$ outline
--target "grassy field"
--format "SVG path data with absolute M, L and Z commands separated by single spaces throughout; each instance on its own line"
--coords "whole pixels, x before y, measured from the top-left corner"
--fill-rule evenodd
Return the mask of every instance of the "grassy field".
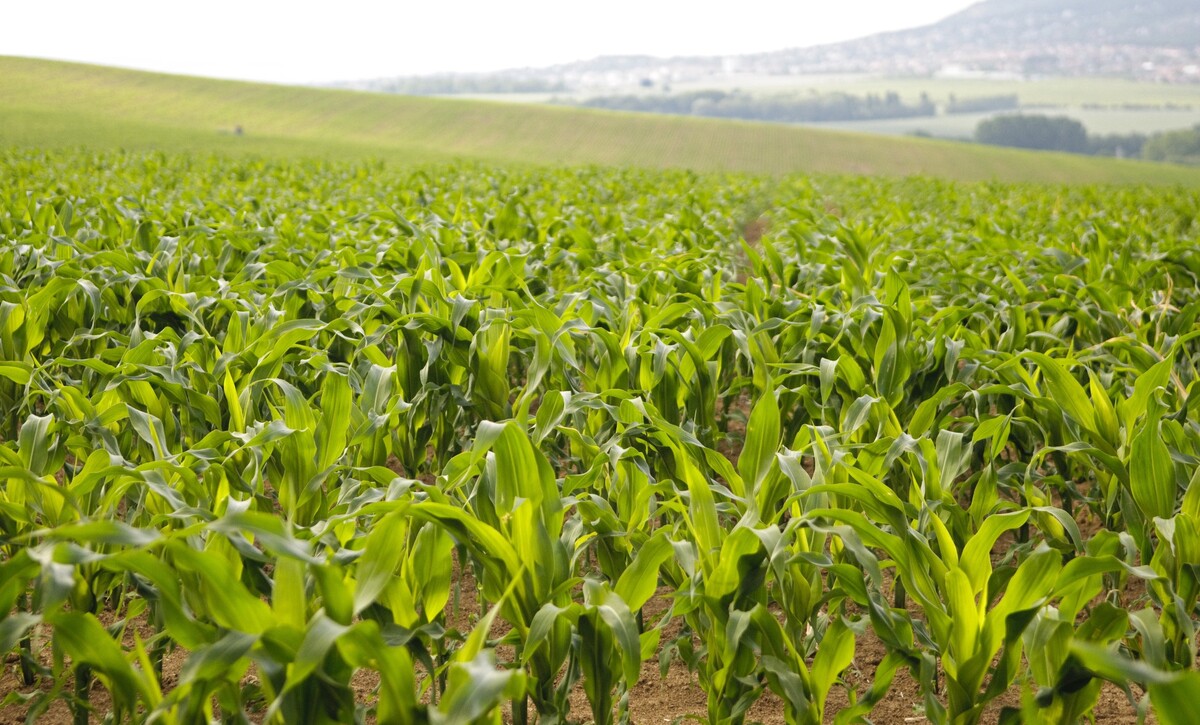
M 1054 154 L 1039 154 L 916 139 L 901 139 L 764 124 L 650 116 L 482 102 L 416 98 L 183 77 L 40 60 L 0 57 L 0 144 L 52 148 L 69 147 L 151 149 L 352 159 L 373 157 L 410 164 L 457 158 L 556 165 L 592 164 L 766 173 L 809 172 L 897 175 L 920 174 L 960 180 L 1200 184 L 1200 170 Z M 246 131 L 244 137 L 230 133 L 238 125 Z

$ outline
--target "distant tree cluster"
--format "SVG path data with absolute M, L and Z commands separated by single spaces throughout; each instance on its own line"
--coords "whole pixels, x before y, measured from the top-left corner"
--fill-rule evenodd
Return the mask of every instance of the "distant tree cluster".
M 961 99 L 951 95 L 945 109 L 947 114 L 981 113 L 995 111 L 1012 110 L 1019 108 L 1019 101 L 1017 93 L 1000 95 L 974 97 Z
M 1022 148 L 1128 158 L 1135 158 L 1185 164 L 1200 165 L 1200 124 L 1191 129 L 1157 134 L 1152 136 L 1141 134 L 1088 135 L 1083 124 L 1076 120 L 1065 117 L 1050 117 L 1038 115 L 1005 115 L 982 120 L 976 128 L 975 140 L 986 144 Z
M 1144 147 L 1149 138 L 1146 134 L 1133 133 L 1131 134 L 1089 135 L 1088 142 L 1088 153 L 1092 155 L 1125 158 L 1138 158 L 1142 156 Z
M 1200 165 L 1200 124 L 1190 129 L 1160 134 L 1148 140 L 1143 149 L 1143 157 L 1150 160 L 1196 165 Z
M 932 101 L 924 95 L 914 104 L 905 103 L 896 92 L 858 96 L 841 93 L 815 95 L 805 94 L 784 94 L 760 95 L 737 91 L 708 90 L 676 94 L 604 96 L 586 100 L 580 105 L 603 109 L 781 122 L 820 122 L 869 120 L 933 116 L 936 110 Z
M 982 120 L 975 129 L 975 140 L 985 144 L 1029 149 L 1060 151 L 1085 154 L 1088 149 L 1088 137 L 1084 125 L 1078 121 L 1067 117 L 1051 117 L 1039 115 L 1002 115 Z

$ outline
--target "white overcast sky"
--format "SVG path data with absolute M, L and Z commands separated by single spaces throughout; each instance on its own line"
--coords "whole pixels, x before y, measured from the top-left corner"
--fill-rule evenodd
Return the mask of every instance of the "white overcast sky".
M 973 0 L 726 0 L 722 2 L 633 0 L 511 0 L 507 2 L 473 2 L 464 0 L 289 2 L 250 0 L 29 0 L 3 3 L 0 54 L 72 60 L 152 70 L 227 78 L 305 83 L 451 71 L 466 72 L 554 64 L 609 54 L 716 55 L 766 51 L 830 42 L 933 22 L 972 4 Z

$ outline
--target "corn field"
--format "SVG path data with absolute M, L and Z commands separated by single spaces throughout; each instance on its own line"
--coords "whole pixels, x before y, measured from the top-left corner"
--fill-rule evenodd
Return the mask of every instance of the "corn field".
M 544 170 L 465 165 L 406 171 L 380 165 L 242 160 L 155 154 L 1 151 L 0 163 L 0 651 L 5 659 L 3 702 L 32 722 L 61 710 L 74 722 L 491 723 L 629 723 L 634 686 L 679 665 L 706 694 L 709 724 L 749 723 L 755 702 L 771 697 L 787 724 L 867 722 L 902 673 L 919 683 L 919 717 L 934 723 L 1078 722 L 1092 717 L 1103 689 L 1115 687 L 1136 717 L 1191 724 L 1200 695 L 1196 661 L 1200 562 L 1200 199 L 1193 190 L 952 184 L 923 179 L 767 178 L 624 170 Z M 887 655 L 851 683 L 856 649 L 869 636 L 883 643 Z

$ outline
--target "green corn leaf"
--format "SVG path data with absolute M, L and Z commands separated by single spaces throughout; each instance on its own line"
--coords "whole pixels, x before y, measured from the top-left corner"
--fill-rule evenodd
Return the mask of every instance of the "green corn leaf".
M 1169 380 L 1173 365 L 1173 356 L 1168 356 L 1150 367 L 1136 378 L 1134 385 L 1134 393 L 1126 400 L 1120 402 L 1117 406 L 1118 411 L 1126 430 L 1127 439 L 1131 439 L 1134 434 L 1136 418 L 1146 413 L 1151 403 L 1151 399 L 1155 391 L 1166 386 Z
M 229 632 L 218 640 L 191 653 L 179 671 L 180 683 L 213 680 L 241 672 L 248 668 L 250 662 L 246 658 L 256 641 L 255 636 L 240 632 Z
M 814 699 L 822 704 L 841 673 L 853 663 L 855 649 L 855 634 L 838 618 L 833 620 L 822 638 L 812 665 L 812 677 L 814 685 Z
M 383 517 L 374 525 L 364 544 L 363 555 L 358 559 L 355 577 L 357 582 L 354 592 L 354 614 L 358 614 L 374 602 L 388 584 L 395 576 L 406 553 L 404 543 L 408 533 L 408 520 L 405 511 L 401 510 Z
M 1185 725 L 1195 721 L 1196 705 L 1200 700 L 1200 673 L 1188 672 L 1166 682 L 1150 683 L 1149 694 L 1154 711 L 1160 721 L 1166 725 Z
M 665 529 L 661 530 L 641 544 L 633 560 L 621 575 L 614 588 L 615 593 L 634 611 L 641 609 L 657 590 L 659 568 L 673 556 L 674 549 Z
M 738 470 L 745 484 L 753 491 L 757 491 L 770 470 L 776 453 L 781 443 L 781 426 L 780 413 L 774 390 L 765 390 L 755 405 L 747 424 L 745 444 L 738 460 Z
M 587 590 L 589 584 L 585 582 L 585 602 L 589 607 L 594 607 L 599 616 L 612 633 L 614 642 L 618 648 L 623 677 L 627 687 L 632 687 L 638 683 L 641 667 L 641 645 L 636 623 L 626 603 L 606 586 L 592 582 L 590 596 Z
M 318 455 L 317 468 L 322 470 L 334 465 L 345 453 L 350 432 L 352 393 L 347 376 L 331 373 L 325 376 L 320 398 L 320 415 L 316 429 L 317 449 Z
M 1083 388 L 1067 369 L 1057 361 L 1041 353 L 1031 352 L 1025 354 L 1038 365 L 1051 397 L 1069 416 L 1087 430 L 1093 431 L 1097 429 L 1095 409 L 1089 400 Z
M 0 620 L 0 651 L 9 652 L 16 646 L 18 642 L 28 634 L 31 629 L 42 621 L 41 615 L 25 612 L 14 612 Z
M 990 556 L 992 548 L 1003 533 L 1020 527 L 1029 519 L 1030 513 L 1026 510 L 988 517 L 977 533 L 964 545 L 959 562 L 959 566 L 969 578 L 971 592 L 978 593 L 983 591 L 992 572 Z
M 438 706 L 438 713 L 433 722 L 451 724 L 480 722 L 484 715 L 492 711 L 504 700 L 516 700 L 525 689 L 526 678 L 523 671 L 497 668 L 494 651 L 487 650 L 466 661 L 457 661 L 449 668 L 446 692 Z
M 717 549 L 721 542 L 722 538 L 716 511 L 716 503 L 710 487 L 693 464 L 680 449 L 675 449 L 675 454 L 680 463 L 681 471 L 689 496 L 688 510 L 691 524 L 700 553 L 701 562 L 708 561 L 710 553 Z
M 1129 467 L 1130 489 L 1135 501 L 1147 518 L 1160 517 L 1167 518 L 1174 514 L 1177 491 L 1174 472 L 1175 468 L 1168 448 L 1162 438 L 1158 417 L 1152 416 L 1144 422 L 1141 431 L 1133 438 Z
M 1100 383 L 1094 371 L 1089 369 L 1089 387 L 1092 406 L 1095 411 L 1098 431 L 1108 445 L 1114 449 L 1119 448 L 1121 443 L 1120 439 L 1118 418 L 1108 394 Z

